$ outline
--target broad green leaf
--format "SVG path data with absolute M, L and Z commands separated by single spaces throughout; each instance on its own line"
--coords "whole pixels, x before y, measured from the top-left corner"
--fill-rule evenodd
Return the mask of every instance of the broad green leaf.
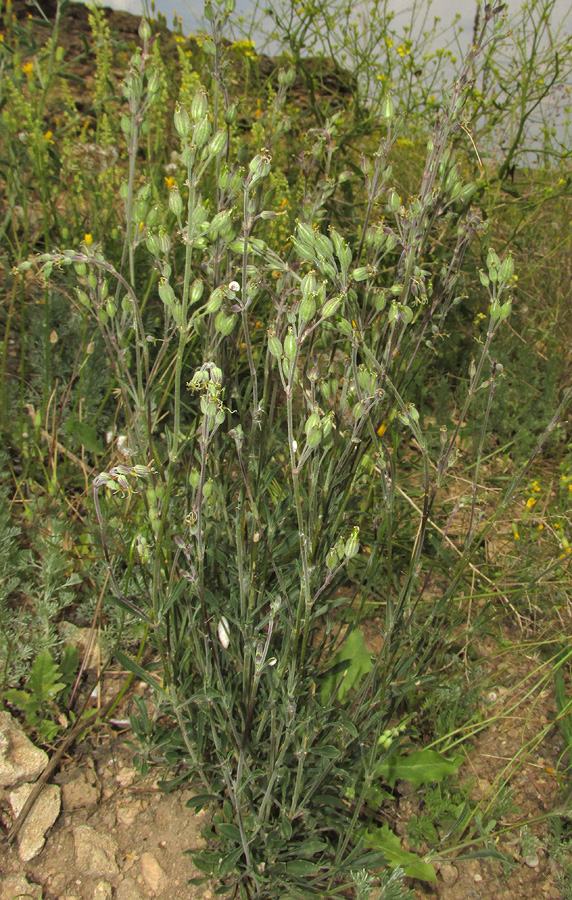
M 203 794 L 196 795 L 186 802 L 186 807 L 195 809 L 198 813 L 205 805 L 215 801 L 219 801 L 220 797 L 214 794 L 203 793 Z
M 320 866 L 305 860 L 292 860 L 286 864 L 286 871 L 291 875 L 300 877 L 311 876 L 318 874 L 320 870 Z
M 300 856 L 308 858 L 317 853 L 320 853 L 328 849 L 328 845 L 326 842 L 316 839 L 305 841 L 300 847 L 298 852 Z
M 69 432 L 74 435 L 82 446 L 90 452 L 96 454 L 103 454 L 104 448 L 100 440 L 94 427 L 74 419 L 68 425 Z
M 434 750 L 422 749 L 413 751 L 407 756 L 396 754 L 377 766 L 376 775 L 384 778 L 392 788 L 397 780 L 407 780 L 415 787 L 431 782 L 440 782 L 445 777 L 456 773 L 463 761 L 464 757 L 459 755 L 450 760 Z
M 220 835 L 229 840 L 240 842 L 241 838 L 239 829 L 236 825 L 229 823 L 222 823 L 217 826 L 217 830 Z
M 333 666 L 339 667 L 337 674 L 325 676 L 321 692 L 321 702 L 326 704 L 343 676 L 343 681 L 336 695 L 336 699 L 342 701 L 351 689 L 358 686 L 363 678 L 372 668 L 371 654 L 367 651 L 363 634 L 359 628 L 355 628 L 348 636 L 343 645 L 332 661 Z M 339 673 L 344 671 L 343 663 L 348 663 L 345 672 L 345 677 Z
M 407 876 L 429 882 L 435 882 L 437 878 L 434 867 L 429 863 L 425 862 L 415 854 L 402 849 L 399 837 L 391 831 L 387 825 L 380 828 L 375 828 L 365 833 L 365 845 L 375 850 L 382 851 L 391 867 L 400 866 Z

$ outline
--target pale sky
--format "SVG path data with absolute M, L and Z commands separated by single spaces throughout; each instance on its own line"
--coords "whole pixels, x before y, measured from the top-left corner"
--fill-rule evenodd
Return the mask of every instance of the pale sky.
M 155 7 L 166 16 L 167 24 L 171 25 L 175 12 L 182 18 L 184 32 L 188 33 L 198 30 L 204 6 L 203 0 L 155 0 Z M 454 3 L 449 0 L 432 0 L 430 20 L 438 16 L 444 25 L 450 23 L 457 14 L 461 15 L 460 23 L 466 32 L 470 34 L 476 7 L 476 0 L 458 0 Z M 150 6 L 151 0 L 103 0 L 102 5 L 124 10 L 140 16 L 146 5 Z M 559 24 L 567 19 L 572 24 L 572 8 L 571 0 L 555 0 L 552 14 L 554 23 Z M 411 9 L 412 4 L 411 0 L 396 0 L 388 5 L 395 10 L 397 16 L 403 13 L 403 21 L 406 21 L 407 11 Z M 256 0 L 237 0 L 237 12 L 246 15 L 253 10 Z M 521 0 L 505 0 L 508 6 L 508 12 L 514 14 L 522 5 Z M 272 5 L 272 0 L 259 0 L 259 9 Z M 364 6 L 364 2 L 356 4 L 356 9 Z M 572 25 L 568 23 L 568 30 L 572 29 Z M 545 3 L 550 0 L 540 0 Z

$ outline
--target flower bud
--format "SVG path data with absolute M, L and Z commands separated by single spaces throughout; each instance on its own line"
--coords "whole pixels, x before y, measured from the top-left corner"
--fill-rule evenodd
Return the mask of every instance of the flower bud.
M 249 179 L 251 185 L 265 176 L 270 172 L 271 166 L 271 157 L 265 150 L 264 152 L 255 156 L 251 161 L 249 167 Z
M 382 106 L 382 114 L 385 119 L 389 121 L 394 117 L 394 103 L 392 97 L 387 94 L 383 101 Z
M 220 620 L 218 624 L 217 631 L 218 637 L 223 649 L 227 649 L 230 644 L 230 633 L 228 620 L 223 616 Z
M 151 28 L 148 21 L 143 17 L 138 28 L 138 33 L 141 40 L 145 42 L 149 41 L 152 33 Z

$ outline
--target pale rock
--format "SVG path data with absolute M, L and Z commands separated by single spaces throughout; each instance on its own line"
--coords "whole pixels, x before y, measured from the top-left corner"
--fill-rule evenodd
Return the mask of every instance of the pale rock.
M 169 879 L 167 875 L 153 855 L 147 852 L 142 854 L 140 862 L 141 862 L 142 873 L 145 883 L 150 890 L 156 893 L 162 891 L 167 887 Z
M 27 862 L 33 859 L 43 848 L 47 832 L 55 822 L 59 814 L 61 806 L 60 787 L 51 783 L 45 786 L 35 802 L 18 834 L 19 856 L 22 861 Z M 9 800 L 16 819 L 34 788 L 32 784 L 24 784 L 10 793 Z
M 48 755 L 42 750 L 36 747 L 27 737 L 19 725 L 7 711 L 0 712 L 0 787 L 16 787 L 26 782 L 35 781 L 45 769 L 49 760 Z
M 111 900 L 112 896 L 112 888 L 110 884 L 104 881 L 100 881 L 96 886 L 93 892 L 92 896 L 92 900 Z
M 459 874 L 457 868 L 450 864 L 445 863 L 440 866 L 439 871 L 444 884 L 447 886 L 451 886 L 455 884 L 458 878 Z
M 81 825 L 74 828 L 73 833 L 77 868 L 82 875 L 97 878 L 113 878 L 119 874 L 119 868 L 115 859 L 117 845 L 114 839 L 109 836 L 100 834 L 92 827 L 85 825 Z
M 118 824 L 124 827 L 130 827 L 132 826 L 140 811 L 140 805 L 137 803 L 133 803 L 119 808 L 117 811 L 117 820 Z
M 24 875 L 11 875 L 4 878 L 0 883 L 0 900 L 18 900 L 23 897 L 30 898 L 34 900 L 42 900 L 43 894 L 41 885 L 36 884 L 30 884 Z
M 129 786 L 133 781 L 136 775 L 134 769 L 126 767 L 122 767 L 119 771 L 115 777 L 120 786 L 125 787 Z

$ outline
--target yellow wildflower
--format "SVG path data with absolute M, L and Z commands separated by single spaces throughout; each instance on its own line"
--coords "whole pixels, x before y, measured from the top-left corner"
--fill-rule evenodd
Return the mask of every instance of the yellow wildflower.
M 51 130 L 47 130 L 44 135 L 44 139 L 50 144 L 54 144 L 54 142 L 52 139 L 53 132 Z
M 527 509 L 531 509 L 535 504 L 536 503 L 536 499 L 532 497 L 529 497 L 526 503 L 526 507 Z
M 167 186 L 168 190 L 172 190 L 176 185 L 176 180 L 175 178 L 170 176 L 166 176 L 165 178 L 165 182 Z
M 31 60 L 30 62 L 24 63 L 22 66 L 22 70 L 27 77 L 29 77 L 32 75 L 34 68 L 34 64 Z
M 86 246 L 89 247 L 91 246 L 93 241 L 92 234 L 90 233 L 85 233 L 84 237 L 84 241 Z

